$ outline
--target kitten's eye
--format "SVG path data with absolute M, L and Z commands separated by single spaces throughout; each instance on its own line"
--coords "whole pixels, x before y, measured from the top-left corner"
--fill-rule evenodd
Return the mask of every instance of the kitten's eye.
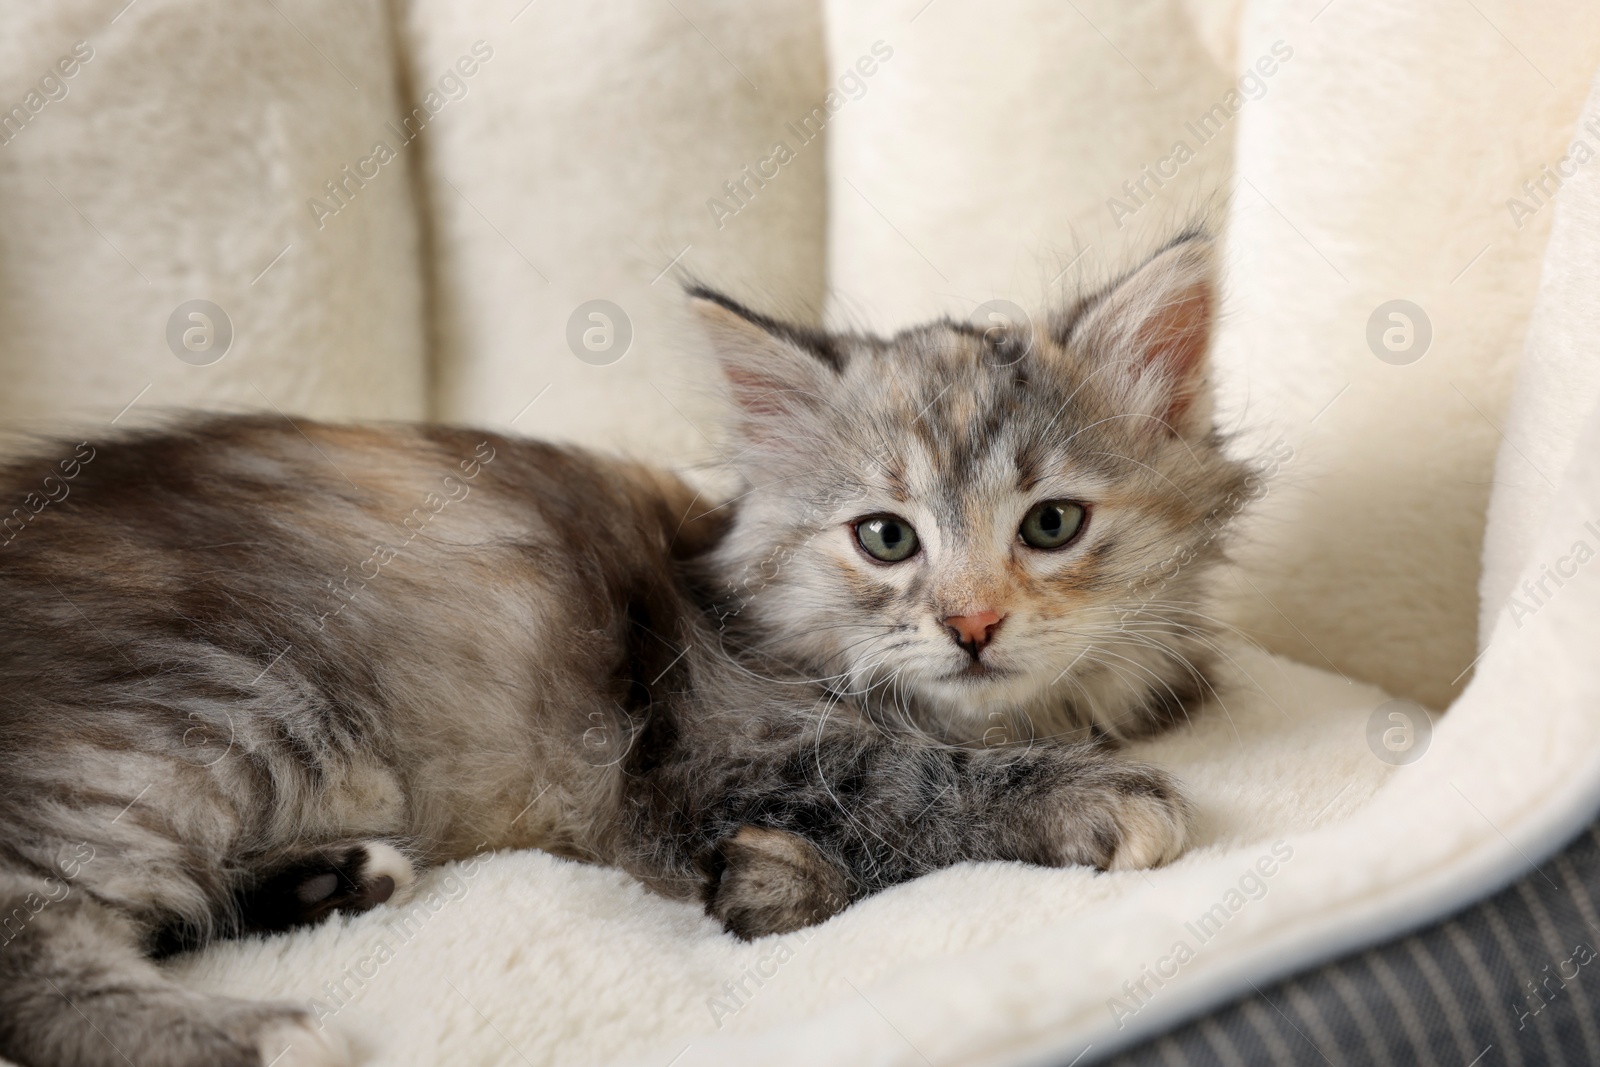
M 1061 548 L 1071 542 L 1081 530 L 1086 510 L 1076 502 L 1059 501 L 1045 501 L 1037 505 L 1027 514 L 1020 527 L 1019 534 L 1024 543 L 1034 548 L 1048 550 Z
M 876 516 L 859 521 L 855 526 L 856 537 L 863 550 L 877 560 L 891 563 L 903 561 L 914 555 L 919 547 L 918 538 L 912 526 L 904 520 L 894 516 Z

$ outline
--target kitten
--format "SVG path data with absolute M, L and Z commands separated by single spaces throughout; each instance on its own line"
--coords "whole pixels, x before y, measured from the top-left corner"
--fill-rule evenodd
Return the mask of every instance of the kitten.
M 1153 733 L 1184 717 L 1208 692 L 1214 640 L 1206 585 L 1223 550 L 1216 532 L 1246 496 L 1254 474 L 1225 453 L 1213 423 L 1204 360 L 1212 313 L 1211 248 L 1203 237 L 1186 234 L 1125 280 L 1059 314 L 1046 327 L 990 330 L 944 320 L 889 338 L 819 334 L 776 322 L 705 289 L 696 294 L 739 404 L 737 465 L 744 480 L 731 533 L 715 551 L 718 572 L 726 576 L 721 610 L 734 641 L 953 739 L 1016 737 L 1031 729 L 1054 737 L 1086 729 L 1120 739 Z
M 48 450 L 0 468 L 0 494 L 20 502 L 0 531 L 0 1054 L 36 1067 L 323 1064 L 347 1062 L 336 1037 L 299 1007 L 196 994 L 171 983 L 150 957 L 236 932 L 273 930 L 379 904 L 410 883 L 415 867 L 521 846 L 621 867 L 666 895 L 699 900 L 729 931 L 750 938 L 823 920 L 853 900 L 953 862 L 1000 859 L 1124 869 L 1164 863 L 1182 849 L 1188 811 L 1174 780 L 1091 742 L 982 743 L 989 708 L 1127 734 L 1172 720 L 1204 689 L 1205 618 L 1177 597 L 1216 555 L 1207 547 L 1153 599 L 1131 588 L 1144 566 L 1194 544 L 1193 522 L 1242 472 L 1221 458 L 1203 406 L 1202 360 L 1210 303 L 1203 242 L 1187 240 L 1059 321 L 1014 362 L 981 333 L 946 323 L 885 339 L 829 337 L 781 325 L 707 292 L 698 297 L 735 396 L 745 494 L 710 510 L 671 474 L 567 448 L 442 427 L 361 428 L 226 416 Z M 738 610 L 717 609 L 732 576 Z

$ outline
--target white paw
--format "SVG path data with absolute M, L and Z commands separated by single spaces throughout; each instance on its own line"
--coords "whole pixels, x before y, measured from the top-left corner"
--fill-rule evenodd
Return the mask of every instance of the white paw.
M 387 903 L 394 904 L 403 902 L 416 880 L 415 869 L 408 858 L 392 845 L 377 840 L 362 843 L 368 857 L 363 872 L 363 880 L 369 884 L 377 877 L 388 876 L 394 883 L 394 894 Z
M 307 1017 L 280 1019 L 267 1024 L 259 1031 L 256 1042 L 263 1067 L 352 1067 L 353 1062 L 348 1045 L 341 1034 L 331 1026 L 325 1025 L 320 1029 Z
M 1188 815 L 1185 804 L 1176 797 L 1132 796 L 1123 798 L 1118 806 L 1117 819 L 1121 837 L 1107 866 L 1108 870 L 1136 870 L 1162 866 L 1177 858 L 1183 850 L 1188 836 Z

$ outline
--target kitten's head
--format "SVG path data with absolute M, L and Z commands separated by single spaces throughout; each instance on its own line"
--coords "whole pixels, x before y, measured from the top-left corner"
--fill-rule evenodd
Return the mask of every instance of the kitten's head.
M 1200 578 L 1221 556 L 1217 534 L 1253 489 L 1247 467 L 1224 456 L 1212 422 L 1205 356 L 1214 302 L 1209 242 L 1189 237 L 1166 248 L 1130 276 L 1041 325 L 1015 330 L 941 321 L 882 338 L 811 331 L 769 319 L 707 289 L 693 291 L 735 401 L 733 464 L 745 483 L 717 563 L 730 591 L 729 607 L 742 638 L 847 692 L 876 692 L 969 737 L 984 733 L 998 713 L 1024 712 L 1050 730 L 1092 723 L 1118 735 L 1142 732 L 1182 714 L 1205 687 L 1211 639 Z

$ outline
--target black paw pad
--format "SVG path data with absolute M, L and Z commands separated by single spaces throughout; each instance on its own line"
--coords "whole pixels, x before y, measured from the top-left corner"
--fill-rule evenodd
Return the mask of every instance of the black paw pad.
M 360 913 L 391 900 L 400 882 L 410 882 L 410 865 L 393 847 L 373 842 L 323 847 L 273 872 L 239 897 L 244 928 L 255 931 L 274 931 L 316 923 L 336 912 Z

